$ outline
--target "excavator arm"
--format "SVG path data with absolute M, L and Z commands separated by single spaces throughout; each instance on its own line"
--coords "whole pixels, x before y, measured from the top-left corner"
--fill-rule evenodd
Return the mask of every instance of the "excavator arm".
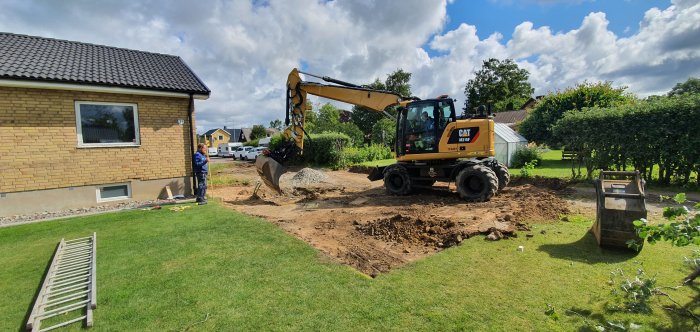
M 274 150 L 268 150 L 256 160 L 256 169 L 266 185 L 280 193 L 279 179 L 286 170 L 284 163 L 290 158 L 298 154 L 302 154 L 304 149 L 305 124 L 306 112 L 310 109 L 307 100 L 307 94 L 318 96 L 363 107 L 373 112 L 384 112 L 387 107 L 408 103 L 412 98 L 407 98 L 393 92 L 371 89 L 327 77 L 321 77 L 301 72 L 295 68 L 289 73 L 287 83 L 287 98 L 285 125 L 287 126 L 283 132 L 284 143 Z M 319 78 L 334 85 L 303 81 L 300 76 L 301 73 Z

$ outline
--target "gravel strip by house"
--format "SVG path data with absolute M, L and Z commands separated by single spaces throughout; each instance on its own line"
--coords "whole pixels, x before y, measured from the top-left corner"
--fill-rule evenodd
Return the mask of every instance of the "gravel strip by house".
M 126 202 L 113 205 L 106 205 L 57 211 L 52 212 L 48 211 L 25 215 L 17 215 L 5 217 L 0 217 L 0 227 L 8 226 L 12 224 L 21 224 L 67 217 L 86 215 L 97 214 L 107 212 L 140 208 L 158 205 L 171 204 L 179 202 L 187 202 L 192 200 L 152 200 L 148 201 L 138 201 Z

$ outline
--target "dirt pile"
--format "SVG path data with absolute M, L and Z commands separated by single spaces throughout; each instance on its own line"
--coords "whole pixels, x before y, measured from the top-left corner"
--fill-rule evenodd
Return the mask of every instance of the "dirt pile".
M 360 224 L 356 225 L 356 229 L 363 234 L 382 241 L 434 247 L 439 248 L 447 248 L 461 243 L 463 239 L 474 235 L 466 232 L 450 219 L 440 219 L 424 220 L 420 218 L 414 218 L 398 214 L 394 217 L 378 219 L 364 224 Z

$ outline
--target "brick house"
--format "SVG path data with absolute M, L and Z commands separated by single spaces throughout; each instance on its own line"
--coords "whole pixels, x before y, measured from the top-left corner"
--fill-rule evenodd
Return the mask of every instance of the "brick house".
M 174 194 L 192 194 L 192 156 L 194 150 L 195 134 L 193 121 L 194 99 L 207 99 L 211 91 L 180 58 L 176 56 L 61 40 L 0 32 L 0 139 L 3 143 L 0 147 L 0 216 L 67 209 L 129 201 L 151 200 L 163 195 L 166 184 Z

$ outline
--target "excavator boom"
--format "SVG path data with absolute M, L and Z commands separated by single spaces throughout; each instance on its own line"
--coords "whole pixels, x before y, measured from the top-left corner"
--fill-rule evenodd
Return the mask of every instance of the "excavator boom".
M 300 76 L 300 72 L 295 68 L 289 73 L 287 83 L 287 107 L 285 123 L 288 127 L 283 131 L 284 143 L 274 151 L 267 150 L 265 154 L 258 156 L 256 163 L 256 168 L 265 185 L 281 193 L 279 179 L 286 170 L 283 162 L 299 153 L 303 153 L 304 137 L 306 133 L 304 128 L 306 113 L 308 109 L 307 94 L 315 95 L 321 97 L 364 107 L 375 112 L 383 112 L 388 107 L 405 103 L 410 99 L 393 92 L 367 88 L 330 78 L 306 74 L 308 75 L 318 77 L 327 82 L 333 83 L 337 85 L 325 84 L 303 81 Z

